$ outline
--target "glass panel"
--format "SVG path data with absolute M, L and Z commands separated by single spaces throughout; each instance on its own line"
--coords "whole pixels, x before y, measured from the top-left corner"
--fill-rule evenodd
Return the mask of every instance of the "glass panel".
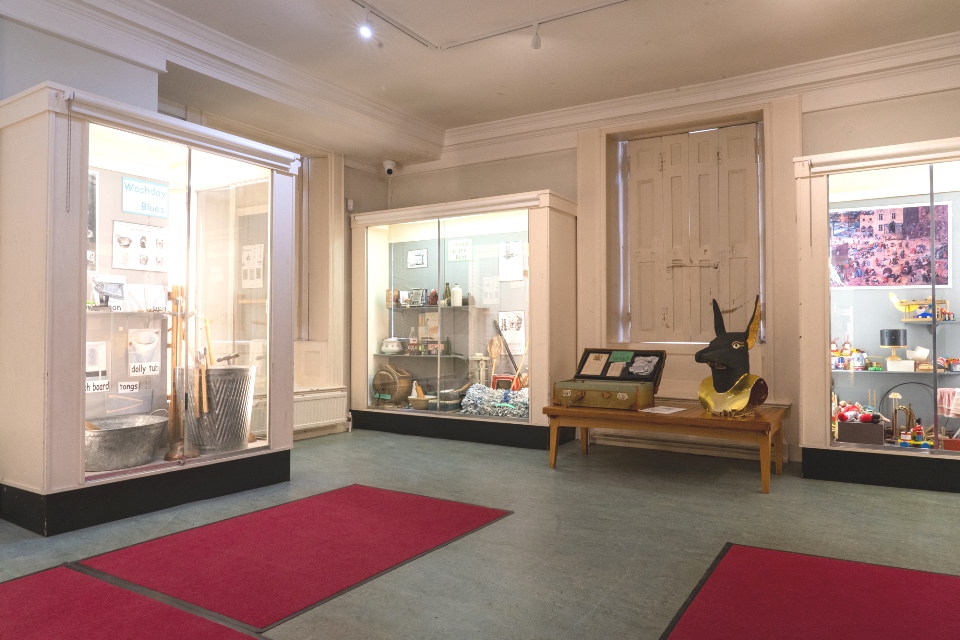
M 441 219 L 441 281 L 444 287 L 441 303 L 448 297 L 450 303 L 440 307 L 440 330 L 448 357 L 441 368 L 441 408 L 463 414 L 525 420 L 529 417 L 528 384 L 530 333 L 527 324 L 529 317 L 528 292 L 529 276 L 528 211 L 522 210 Z
M 88 260 L 87 289 L 85 381 L 86 421 L 85 427 L 85 468 L 88 475 L 128 469 L 179 457 L 182 445 L 182 429 L 175 413 L 168 420 L 168 396 L 173 390 L 173 369 L 170 356 L 171 305 L 167 296 L 173 287 L 182 287 L 186 281 L 188 149 L 184 146 L 96 125 L 89 125 L 88 231 L 84 242 Z
M 830 209 L 829 218 L 831 293 L 831 351 L 833 418 L 831 426 L 831 442 L 847 446 L 901 447 L 906 450 L 929 452 L 934 445 L 933 426 L 937 409 L 934 394 L 934 313 L 946 321 L 953 299 L 952 279 L 947 258 L 952 212 L 937 203 L 935 219 L 936 240 L 932 243 L 930 207 L 930 168 L 926 165 L 840 174 L 829 177 Z M 936 331 L 941 340 L 958 329 L 943 320 Z M 931 267 L 931 246 L 936 246 L 935 268 Z M 932 293 L 934 276 L 936 280 L 936 301 Z
M 945 231 L 938 228 L 938 235 L 946 235 L 946 244 L 939 247 L 938 263 L 942 260 L 945 268 L 948 263 L 950 286 L 938 286 L 937 297 L 947 299 L 946 312 L 941 318 L 937 336 L 937 353 L 947 370 L 937 374 L 939 426 L 940 430 L 939 445 L 945 454 L 960 455 L 960 365 L 960 327 L 956 323 L 954 314 L 960 309 L 960 297 L 955 294 L 955 279 L 959 265 L 953 245 L 953 223 L 960 210 L 960 161 L 933 164 L 933 192 L 938 224 L 942 216 L 949 222 Z
M 384 409 L 407 409 L 417 411 L 438 411 L 437 392 L 440 388 L 440 342 L 437 281 L 438 267 L 438 221 L 430 220 L 367 228 L 368 263 L 368 373 L 370 380 L 368 401 L 371 408 Z
M 187 409 L 184 413 L 186 449 L 204 456 L 268 444 L 269 301 L 271 209 L 269 169 L 196 150 L 191 153 L 191 208 L 193 212 L 191 274 L 187 292 L 188 330 L 183 364 Z

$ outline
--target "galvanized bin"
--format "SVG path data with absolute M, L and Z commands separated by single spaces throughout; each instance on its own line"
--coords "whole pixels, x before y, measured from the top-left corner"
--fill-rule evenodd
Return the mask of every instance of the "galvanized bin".
M 188 400 L 182 412 L 187 440 L 202 454 L 240 450 L 247 447 L 252 414 L 256 366 L 220 365 L 207 368 L 206 372 L 208 400 L 206 413 L 202 409 L 202 391 L 199 398 L 191 377 L 190 384 L 183 385 L 183 370 L 178 371 L 179 397 L 183 397 L 184 385 Z M 200 407 L 199 418 L 195 407 Z

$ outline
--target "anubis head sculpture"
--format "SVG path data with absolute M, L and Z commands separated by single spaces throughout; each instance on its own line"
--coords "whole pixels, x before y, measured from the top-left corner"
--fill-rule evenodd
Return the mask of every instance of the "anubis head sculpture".
M 715 299 L 712 302 L 716 337 L 704 348 L 695 354 L 695 362 L 709 364 L 712 370 L 713 388 L 718 392 L 725 392 L 732 388 L 742 376 L 749 373 L 749 357 L 748 352 L 756 343 L 759 334 L 760 318 L 759 295 L 755 302 L 753 314 L 746 330 L 741 332 L 727 332 L 719 305 Z

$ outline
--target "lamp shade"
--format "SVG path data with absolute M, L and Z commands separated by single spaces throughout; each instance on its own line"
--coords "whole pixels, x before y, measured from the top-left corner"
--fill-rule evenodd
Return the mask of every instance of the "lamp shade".
M 880 346 L 885 347 L 903 347 L 907 346 L 907 333 L 906 329 L 885 329 L 880 331 Z

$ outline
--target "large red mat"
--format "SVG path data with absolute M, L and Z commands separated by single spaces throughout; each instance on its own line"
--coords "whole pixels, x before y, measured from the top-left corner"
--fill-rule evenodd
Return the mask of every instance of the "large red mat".
M 960 592 L 960 577 L 738 545 L 728 545 L 663 636 L 661 640 L 742 640 L 775 638 L 781 640 L 839 639 L 848 640 L 902 640 L 906 638 L 943 639 L 960 637 L 960 608 L 952 604 L 953 597 Z
M 187 638 L 202 638 L 206 640 L 246 640 L 249 636 L 141 595 L 117 587 L 65 567 L 59 567 L 0 584 L 0 640 L 180 640 Z
M 261 631 L 401 564 L 507 515 L 506 511 L 358 485 L 351 486 L 164 537 L 84 560 L 85 566 L 237 620 Z

